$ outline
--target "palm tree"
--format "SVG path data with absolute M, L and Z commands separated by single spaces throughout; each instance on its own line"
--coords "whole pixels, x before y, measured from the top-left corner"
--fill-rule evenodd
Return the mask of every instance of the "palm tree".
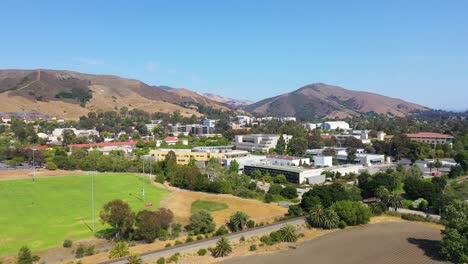
M 435 163 L 434 161 L 434 166 L 437 170 L 438 173 L 439 169 L 440 168 L 442 167 L 442 164 L 439 159 L 436 159 Z
M 386 188 L 383 186 L 378 186 L 376 190 L 375 191 L 375 196 L 380 199 L 380 200 L 386 204 L 388 203 L 388 198 L 390 194 L 390 193 L 387 188 Z
M 312 210 L 309 217 L 309 221 L 311 222 L 313 226 L 320 227 L 327 229 L 331 229 L 337 227 L 339 222 L 339 217 L 336 212 L 332 209 L 324 209 L 320 206 L 318 206 L 313 209 Z
M 109 258 L 112 259 L 118 258 L 130 255 L 127 244 L 123 241 L 119 241 L 121 242 L 118 242 L 114 245 L 109 254 Z
M 239 211 L 237 211 L 230 217 L 229 226 L 233 232 L 235 232 L 243 230 L 246 226 L 248 219 L 249 221 L 249 217 L 246 213 Z
M 229 240 L 224 237 L 223 237 L 217 241 L 216 246 L 213 250 L 213 253 L 214 257 L 222 257 L 226 256 L 230 253 L 232 252 L 232 248 L 229 242 Z
M 140 255 L 136 254 L 131 254 L 127 259 L 127 260 L 126 264 L 143 264 L 143 261 Z
M 291 225 L 285 225 L 285 226 L 281 228 L 279 232 L 281 240 L 281 241 L 286 242 L 296 242 L 298 238 L 297 232 L 295 227 Z
M 435 166 L 434 162 L 429 162 L 427 165 L 427 166 L 430 170 L 430 174 L 432 174 L 432 170 Z
M 337 213 L 332 209 L 326 209 L 324 215 L 324 219 L 323 228 L 328 229 L 336 228 L 338 226 L 340 218 L 339 217 Z
M 390 196 L 389 194 L 388 200 L 388 204 L 393 208 L 396 213 L 399 207 L 400 209 L 402 206 L 402 202 L 403 200 L 400 194 L 396 192 L 392 192 Z
M 308 219 L 312 226 L 319 227 L 321 227 L 324 221 L 324 210 L 322 206 L 321 205 L 317 205 L 319 206 L 316 206 L 312 209 L 308 218 Z

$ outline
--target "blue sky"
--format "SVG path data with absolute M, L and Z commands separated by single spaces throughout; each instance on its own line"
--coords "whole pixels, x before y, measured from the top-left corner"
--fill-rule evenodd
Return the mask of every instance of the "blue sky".
M 435 108 L 460 110 L 468 108 L 468 1 L 415 1 L 273 1 L 252 0 L 184 1 L 169 0 L 163 1 L 41 1 L 1 0 L 0 35 L 0 68 L 37 68 L 66 69 L 99 74 L 112 74 L 139 79 L 150 84 L 189 88 L 201 92 L 211 92 L 234 98 L 257 100 L 291 91 L 313 82 L 324 82 L 355 90 L 364 90 L 400 98 Z

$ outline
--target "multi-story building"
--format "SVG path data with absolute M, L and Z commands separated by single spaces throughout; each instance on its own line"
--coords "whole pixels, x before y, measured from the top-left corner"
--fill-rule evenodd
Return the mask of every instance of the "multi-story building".
M 183 165 L 187 165 L 193 158 L 198 165 L 206 165 L 208 161 L 212 158 L 217 159 L 221 164 L 224 159 L 234 159 L 244 157 L 250 154 L 246 151 L 234 150 L 225 148 L 209 147 L 198 147 L 200 148 L 186 149 L 160 149 L 150 150 L 150 155 L 154 156 L 159 160 L 164 160 L 167 154 L 171 151 L 175 152 L 177 164 Z
M 301 157 L 288 156 L 284 155 L 268 154 L 270 155 L 266 155 L 267 161 L 269 163 L 273 165 L 288 166 L 310 165 L 310 160 L 309 158 Z
M 434 146 L 438 144 L 443 144 L 447 143 L 452 144 L 453 142 L 454 137 L 450 135 L 437 133 L 427 132 L 418 132 L 420 133 L 410 134 L 406 134 L 407 137 L 412 141 L 414 141 L 426 143 L 431 145 Z
M 246 135 L 235 135 L 235 143 L 236 149 L 241 150 L 245 150 L 253 152 L 257 151 L 267 153 L 271 148 L 275 148 L 280 137 L 280 135 L 270 134 L 250 134 Z M 292 137 L 291 135 L 282 134 L 286 144 L 287 145 Z

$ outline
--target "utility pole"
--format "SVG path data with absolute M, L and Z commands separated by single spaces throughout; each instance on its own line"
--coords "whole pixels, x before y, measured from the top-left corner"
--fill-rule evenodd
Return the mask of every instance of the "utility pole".
M 96 173 L 92 172 L 92 181 L 91 185 L 92 189 L 92 230 L 94 234 L 95 232 L 95 214 L 94 197 L 94 174 Z

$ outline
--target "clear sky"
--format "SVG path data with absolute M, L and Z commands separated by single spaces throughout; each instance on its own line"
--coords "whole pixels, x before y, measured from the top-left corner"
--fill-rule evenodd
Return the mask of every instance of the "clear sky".
M 160 1 L 75 0 L 47 1 L 1 0 L 0 5 L 0 68 L 37 68 L 66 69 L 99 74 L 112 74 L 139 79 L 149 84 L 188 88 L 200 92 L 210 92 L 241 99 L 257 100 L 291 91 L 309 83 L 320 82 L 337 85 L 350 89 L 370 91 L 404 99 L 431 107 L 457 110 L 468 109 L 468 1 L 445 0 L 337 1 L 212 0 Z

